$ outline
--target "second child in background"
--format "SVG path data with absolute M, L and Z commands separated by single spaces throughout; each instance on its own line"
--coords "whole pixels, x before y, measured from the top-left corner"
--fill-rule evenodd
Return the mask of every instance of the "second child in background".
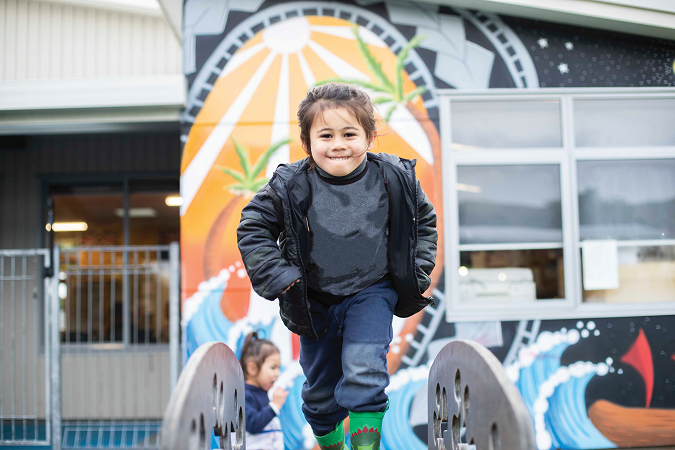
M 250 450 L 284 450 L 283 436 L 280 421 L 278 417 L 279 412 L 286 400 L 288 392 L 278 388 L 274 390 L 272 400 L 268 396 L 268 392 L 272 387 L 279 376 L 281 359 L 279 350 L 271 341 L 264 339 L 259 339 L 257 332 L 252 332 L 246 338 L 240 359 L 240 363 L 244 374 L 245 383 L 246 429 L 246 447 Z

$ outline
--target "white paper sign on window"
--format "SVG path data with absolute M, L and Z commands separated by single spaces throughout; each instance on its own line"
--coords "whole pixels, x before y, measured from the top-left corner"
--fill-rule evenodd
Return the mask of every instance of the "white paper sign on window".
M 615 289 L 619 288 L 618 249 L 616 240 L 584 240 L 582 244 L 583 282 L 585 290 L 594 290 Z

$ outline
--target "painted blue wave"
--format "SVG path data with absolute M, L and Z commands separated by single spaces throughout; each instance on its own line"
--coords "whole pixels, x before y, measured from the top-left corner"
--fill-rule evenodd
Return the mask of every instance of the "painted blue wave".
M 563 353 L 569 345 L 568 343 L 563 343 L 553 347 L 553 348 L 547 352 L 539 354 L 536 358 L 534 363 L 528 367 L 521 369 L 520 376 L 516 385 L 520 391 L 531 416 L 534 417 L 534 413 L 533 406 L 539 394 L 541 384 L 549 378 L 557 371 L 560 366 L 560 360 Z
M 585 402 L 585 389 L 595 373 L 590 373 L 581 378 L 572 378 L 567 382 L 558 386 L 549 400 L 549 408 L 545 415 L 545 425 L 551 436 L 552 449 L 573 449 L 616 448 L 615 444 L 604 437 L 594 426 L 588 417 Z M 409 384 L 390 394 L 390 409 L 385 417 L 383 427 L 382 450 L 402 448 L 413 450 L 423 450 L 427 447 L 414 433 L 409 421 L 409 409 L 415 394 L 427 380 L 420 380 Z M 221 312 L 220 303 L 222 292 L 221 288 L 207 296 L 184 328 L 185 349 L 188 357 L 203 343 L 213 341 L 227 342 L 228 334 L 233 325 Z M 542 384 L 559 369 L 561 356 L 570 344 L 562 343 L 539 355 L 531 366 L 521 370 L 519 379 L 516 384 L 530 413 L 534 417 L 533 408 Z M 288 398 L 280 414 L 286 450 L 300 450 L 304 448 L 303 428 L 307 425 L 301 410 L 302 400 L 300 395 L 304 377 L 300 376 L 295 381 Z M 235 353 L 239 356 L 243 342 L 244 336 L 240 336 L 236 345 Z M 264 332 L 270 333 L 273 323 L 264 327 Z
M 403 448 L 410 450 L 425 450 L 429 447 L 416 436 L 410 425 L 410 406 L 414 398 L 418 391 L 426 386 L 428 380 L 424 379 L 418 381 L 410 382 L 400 389 L 389 394 L 390 406 L 389 410 L 383 419 L 382 450 L 397 450 Z
M 585 393 L 588 383 L 596 374 L 590 373 L 580 378 L 572 378 L 567 382 L 558 386 L 549 400 L 549 409 L 545 415 L 546 425 L 551 433 L 554 448 L 567 449 L 583 449 L 614 448 L 618 447 L 606 438 L 594 427 L 587 414 L 585 399 Z
M 203 343 L 213 341 L 226 342 L 228 333 L 233 324 L 224 316 L 220 307 L 220 300 L 224 287 L 222 285 L 220 288 L 211 292 L 203 301 L 196 312 L 192 315 L 189 321 L 183 329 L 183 338 L 185 339 L 186 359 Z
M 281 427 L 284 434 L 284 444 L 286 450 L 299 450 L 304 449 L 304 440 L 303 429 L 305 425 L 308 426 L 302 411 L 302 403 L 301 392 L 302 386 L 305 380 L 305 376 L 299 376 L 295 381 L 293 386 L 289 391 L 289 395 L 286 402 L 280 412 Z
M 569 381 L 558 386 L 548 400 L 549 408 L 545 415 L 545 425 L 552 438 L 552 449 L 579 449 L 616 448 L 615 444 L 607 439 L 594 427 L 587 414 L 585 400 L 585 392 L 587 384 L 596 374 L 590 373 L 581 378 L 571 377 Z M 563 353 L 570 343 L 561 343 L 547 352 L 539 354 L 532 365 L 520 371 L 520 378 L 516 384 L 532 417 L 534 418 L 534 404 L 539 394 L 541 384 L 554 374 L 560 367 L 560 360 Z

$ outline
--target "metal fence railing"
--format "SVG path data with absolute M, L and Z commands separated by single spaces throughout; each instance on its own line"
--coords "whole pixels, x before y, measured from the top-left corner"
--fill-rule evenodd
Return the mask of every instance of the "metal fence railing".
M 43 249 L 0 250 L 0 445 L 45 445 L 51 443 L 50 400 L 50 337 L 47 326 L 50 306 L 46 293 L 50 290 L 50 279 L 45 277 L 45 270 L 50 264 L 48 251 Z
M 49 445 L 55 450 L 66 448 L 158 448 L 163 413 L 178 377 L 180 356 L 179 343 L 179 243 L 164 246 L 147 246 L 54 248 L 52 256 L 47 249 L 0 250 L 0 445 Z
M 179 365 L 178 336 L 178 308 L 179 252 L 177 243 L 166 246 L 84 247 L 61 249 L 58 260 L 59 296 L 61 300 L 59 331 L 61 346 L 61 390 L 63 427 L 62 448 L 158 448 L 162 415 L 177 377 Z

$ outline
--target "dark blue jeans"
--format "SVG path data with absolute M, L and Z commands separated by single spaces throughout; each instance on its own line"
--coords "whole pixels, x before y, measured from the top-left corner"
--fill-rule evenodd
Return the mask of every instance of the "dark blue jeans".
M 341 304 L 327 307 L 312 301 L 312 318 L 315 329 L 319 335 L 319 340 L 301 336 L 300 364 L 307 379 L 302 388 L 303 412 L 315 435 L 326 435 L 341 421 L 347 417 L 349 411 L 362 412 L 385 412 L 388 398 L 384 391 L 389 383 L 386 358 L 393 335 L 392 324 L 393 313 L 398 297 L 391 281 L 383 281 L 367 288 L 352 296 L 345 298 Z

